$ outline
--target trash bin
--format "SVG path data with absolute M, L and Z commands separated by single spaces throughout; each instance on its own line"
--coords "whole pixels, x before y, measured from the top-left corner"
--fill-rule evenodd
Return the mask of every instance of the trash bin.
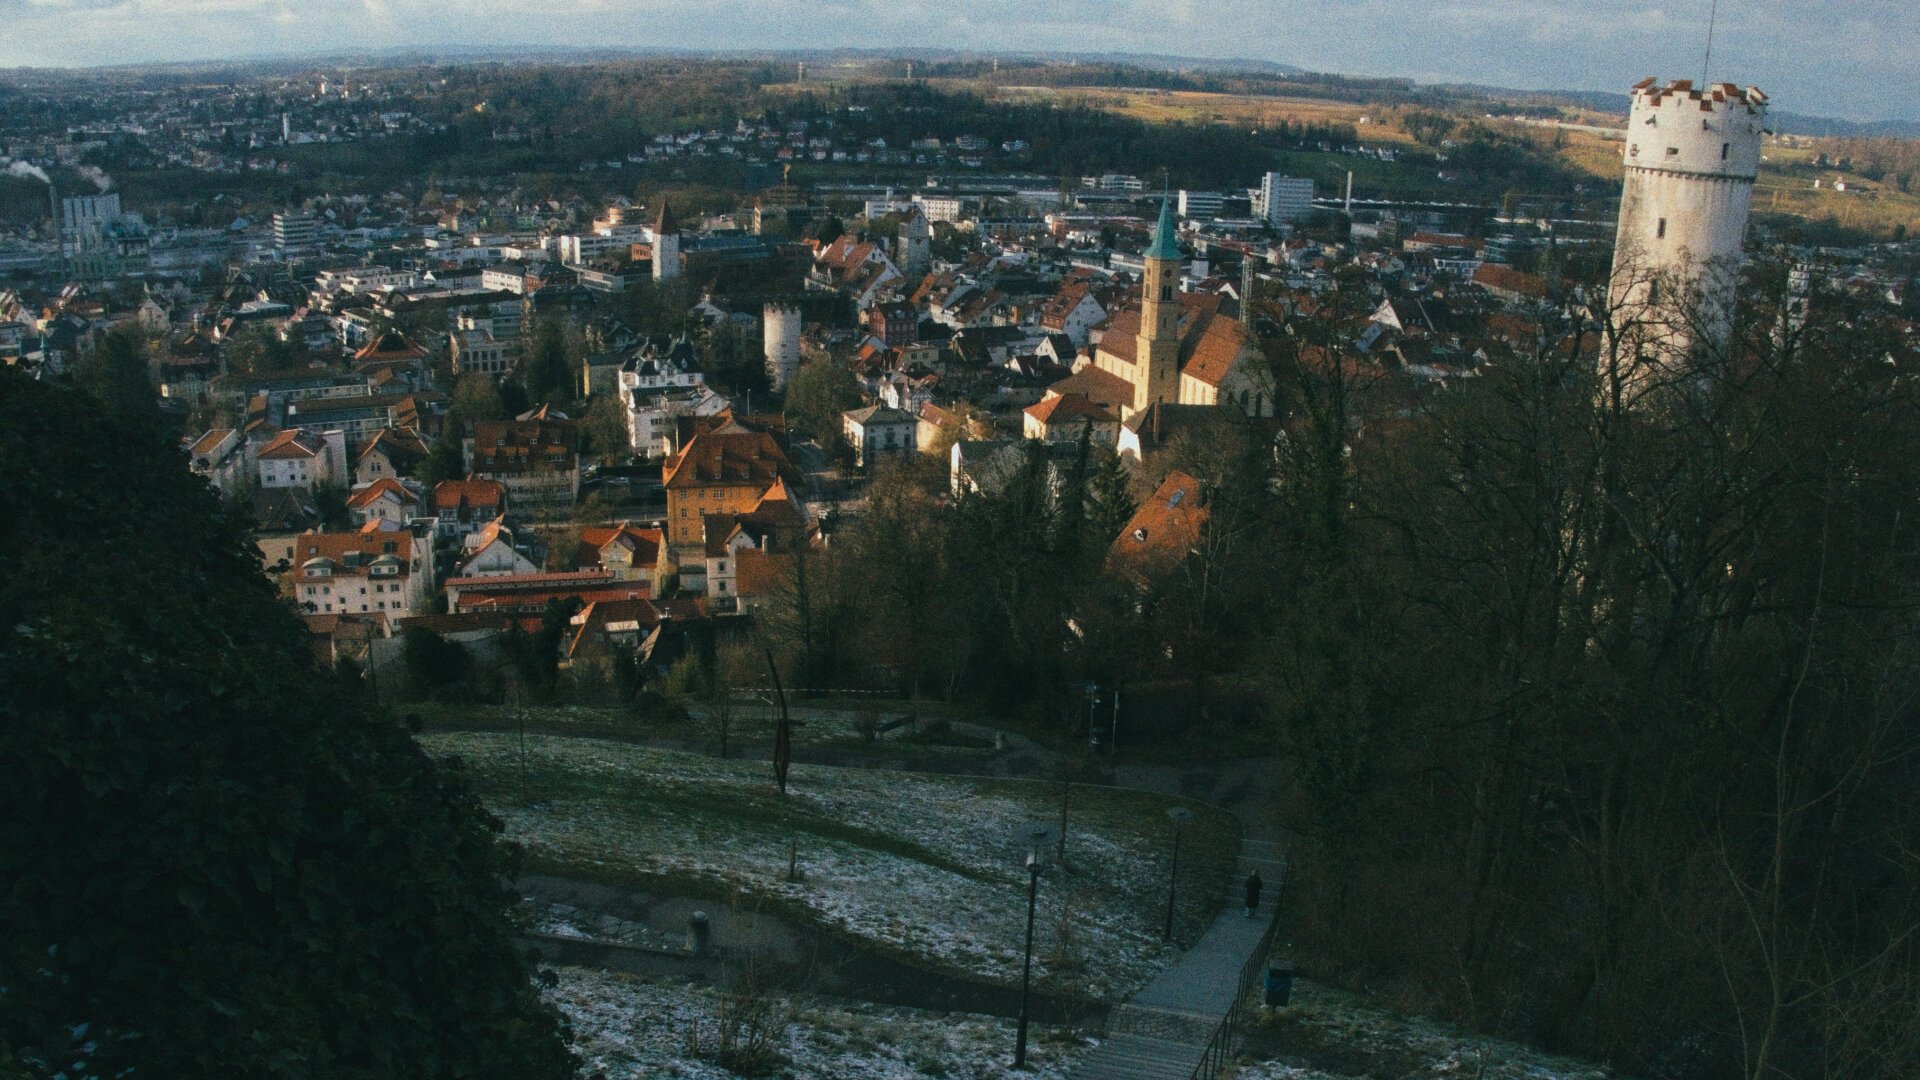
M 1268 969 L 1265 980 L 1265 1005 L 1272 1007 L 1284 1007 L 1288 1005 L 1295 973 L 1295 967 L 1291 963 L 1273 964 Z

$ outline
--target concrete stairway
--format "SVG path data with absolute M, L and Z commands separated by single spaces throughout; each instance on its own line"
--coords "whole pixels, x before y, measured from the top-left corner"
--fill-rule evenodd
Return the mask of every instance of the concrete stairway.
M 1108 1023 L 1108 1038 L 1073 1067 L 1070 1080 L 1191 1080 L 1212 1034 L 1234 1004 L 1242 969 L 1261 941 L 1272 917 L 1285 865 L 1281 846 L 1267 841 L 1244 841 L 1237 871 L 1242 877 L 1257 866 L 1266 884 L 1259 909 L 1250 920 L 1244 914 L 1237 888 L 1228 905 L 1201 939 L 1181 959 L 1112 1011 Z

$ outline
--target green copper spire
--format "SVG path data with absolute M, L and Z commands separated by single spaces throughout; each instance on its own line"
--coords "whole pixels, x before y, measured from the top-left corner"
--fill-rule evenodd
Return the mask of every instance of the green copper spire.
M 1179 260 L 1183 257 L 1177 243 L 1175 222 L 1171 201 L 1163 196 L 1160 216 L 1151 242 L 1144 254 L 1146 258 Z

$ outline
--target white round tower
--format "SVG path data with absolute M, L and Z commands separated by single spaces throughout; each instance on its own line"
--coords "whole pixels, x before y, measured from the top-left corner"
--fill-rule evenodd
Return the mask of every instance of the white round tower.
M 797 305 L 781 303 L 766 303 L 763 308 L 763 353 L 770 382 L 775 389 L 782 389 L 801 361 L 800 344 L 802 325 L 801 311 Z
M 1766 119 L 1767 97 L 1758 88 L 1722 83 L 1698 90 L 1686 79 L 1660 86 L 1651 77 L 1633 87 L 1624 155 L 1626 164 L 1610 290 L 1618 322 L 1657 326 L 1643 341 L 1661 340 L 1681 354 L 1690 351 L 1699 331 L 1718 343 L 1728 330 Z M 1672 304 L 1698 292 L 1699 308 L 1690 312 Z

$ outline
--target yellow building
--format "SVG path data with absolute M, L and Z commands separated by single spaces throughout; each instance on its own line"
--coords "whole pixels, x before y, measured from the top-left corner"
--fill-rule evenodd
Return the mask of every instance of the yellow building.
M 1111 396 L 1118 398 L 1122 421 L 1145 410 L 1155 402 L 1204 405 L 1235 404 L 1254 415 L 1273 415 L 1273 389 L 1242 322 L 1219 314 L 1219 297 L 1182 294 L 1178 288 L 1181 261 L 1171 204 L 1163 200 L 1160 217 L 1145 255 L 1141 303 L 1114 316 L 1093 355 L 1094 369 L 1119 381 Z M 1088 396 L 1096 401 L 1108 396 L 1094 391 Z
M 679 454 L 667 460 L 663 469 L 668 511 L 667 538 L 672 548 L 694 547 L 704 551 L 706 517 L 713 515 L 751 513 L 770 489 L 795 471 L 773 437 L 729 423 L 724 426 L 697 434 Z

